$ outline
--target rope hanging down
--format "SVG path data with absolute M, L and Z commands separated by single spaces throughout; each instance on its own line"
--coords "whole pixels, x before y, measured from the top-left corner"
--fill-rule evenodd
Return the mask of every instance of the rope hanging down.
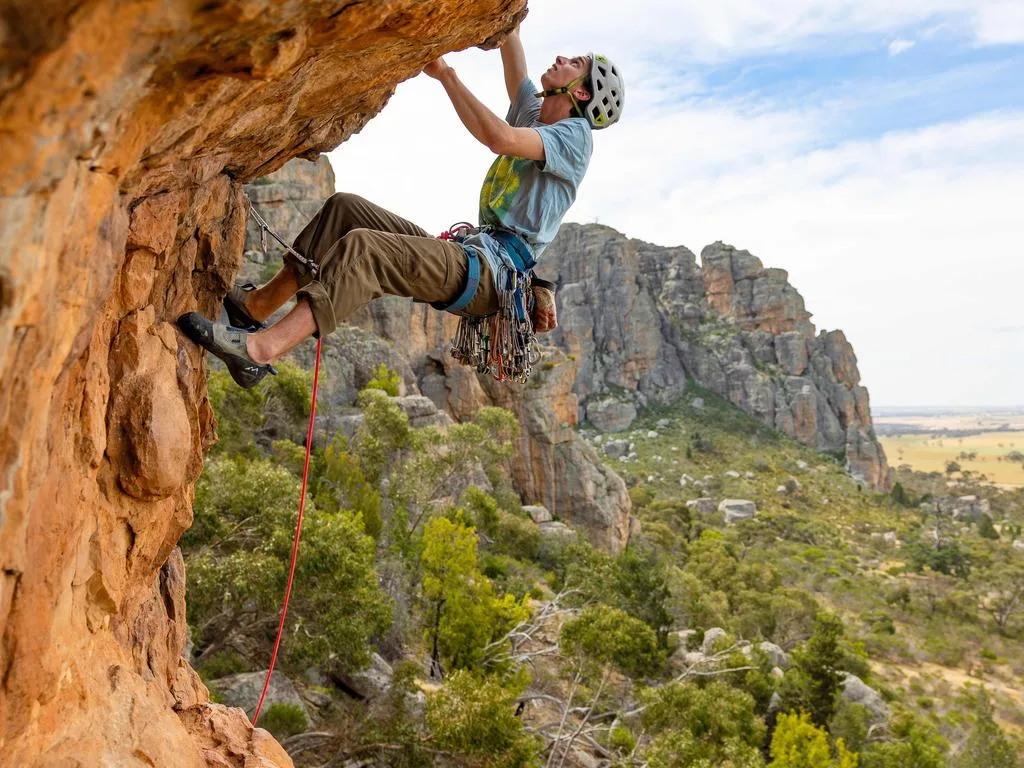
M 318 338 L 311 399 L 311 407 L 307 435 L 303 475 L 295 535 L 293 544 L 289 574 L 278 628 L 270 664 L 257 707 L 251 721 L 255 726 L 257 722 L 270 684 L 283 634 L 289 601 L 293 585 L 306 496 L 317 394 L 321 355 L 322 339 Z

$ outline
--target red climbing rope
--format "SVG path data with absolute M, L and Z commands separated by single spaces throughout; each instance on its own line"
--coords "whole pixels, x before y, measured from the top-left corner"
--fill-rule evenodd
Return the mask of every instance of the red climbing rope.
M 308 426 L 304 466 L 296 529 L 292 551 L 289 574 L 276 638 L 269 668 L 259 701 L 252 719 L 253 725 L 257 723 L 271 680 L 282 637 L 290 597 L 292 590 L 297 559 L 306 495 L 317 395 L 322 340 L 318 337 L 311 400 L 311 409 Z

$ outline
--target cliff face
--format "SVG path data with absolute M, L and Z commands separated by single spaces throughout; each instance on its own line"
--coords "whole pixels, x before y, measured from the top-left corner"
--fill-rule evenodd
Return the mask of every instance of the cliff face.
M 0 119 L 4 136 L 0 178 L 0 582 L 0 764 L 23 766 L 242 766 L 291 765 L 286 753 L 264 732 L 253 730 L 242 712 L 210 704 L 206 690 L 180 656 L 185 638 L 184 573 L 176 542 L 191 521 L 192 488 L 213 433 L 201 355 L 174 331 L 173 318 L 192 308 L 211 313 L 241 263 L 245 224 L 241 182 L 273 171 L 290 158 L 335 147 L 382 108 L 396 84 L 444 52 L 480 43 L 513 25 L 522 12 L 523 0 L 443 0 L 427 5 L 410 0 L 279 2 L 264 0 L 201 3 L 38 0 L 7 5 L 0 19 L 5 49 L 0 71 Z
M 667 400 L 684 391 L 686 374 L 768 424 L 810 446 L 846 458 L 851 471 L 872 487 L 887 488 L 890 478 L 885 456 L 874 434 L 867 391 L 861 384 L 853 349 L 841 331 L 816 333 L 802 298 L 789 283 L 785 270 L 765 268 L 753 255 L 718 242 L 702 250 L 701 264 L 687 248 L 664 248 L 629 239 L 608 227 L 565 225 L 546 252 L 542 272 L 559 283 L 560 328 L 552 335 L 552 341 L 581 360 L 579 377 L 572 388 L 584 404 L 586 416 L 596 423 L 607 419 L 610 401 L 626 406 L 626 417 L 614 420 L 615 429 L 628 424 L 631 407 L 654 399 Z

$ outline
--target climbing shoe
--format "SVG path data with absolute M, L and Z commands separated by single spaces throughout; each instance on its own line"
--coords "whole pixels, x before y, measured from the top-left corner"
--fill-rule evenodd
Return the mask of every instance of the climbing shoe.
M 253 318 L 245 308 L 245 294 L 255 290 L 256 286 L 250 282 L 240 285 L 236 285 L 224 296 L 223 304 L 230 326 L 249 332 L 254 332 L 266 328 L 265 324 Z
M 257 363 L 249 357 L 246 347 L 247 332 L 237 328 L 213 323 L 198 312 L 190 312 L 178 317 L 177 324 L 188 338 L 214 355 L 224 362 L 233 379 L 240 387 L 248 389 L 259 383 L 268 373 L 276 375 L 277 371 L 272 365 Z

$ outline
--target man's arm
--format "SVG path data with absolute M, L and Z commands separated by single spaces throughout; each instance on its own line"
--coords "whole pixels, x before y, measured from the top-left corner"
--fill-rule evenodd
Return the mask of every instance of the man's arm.
M 443 59 L 438 59 L 423 69 L 424 73 L 440 81 L 445 89 L 461 121 L 474 137 L 496 154 L 513 156 L 540 161 L 545 161 L 544 145 L 539 133 L 533 128 L 513 127 L 496 115 L 474 96 L 459 79 L 455 71 L 445 63 Z
M 527 75 L 527 65 L 518 27 L 508 35 L 500 48 L 506 86 L 510 102 L 515 103 L 520 86 Z

